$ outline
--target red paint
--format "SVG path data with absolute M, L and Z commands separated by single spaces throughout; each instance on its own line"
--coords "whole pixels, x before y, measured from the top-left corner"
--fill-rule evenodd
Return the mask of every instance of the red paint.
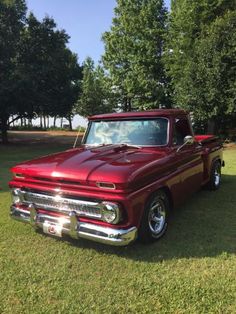
M 212 140 L 216 137 L 213 135 L 196 135 L 194 136 L 196 141 L 199 142 L 203 142 L 208 140 Z
M 195 137 L 196 142 L 192 145 L 187 145 L 177 153 L 177 148 L 181 145 L 173 145 L 174 122 L 176 118 L 189 116 L 184 110 L 163 110 L 135 112 L 102 115 L 90 117 L 90 121 L 101 120 L 137 119 L 142 118 L 165 117 L 169 119 L 169 139 L 168 144 L 164 146 L 142 147 L 138 149 L 133 147 L 116 145 L 109 145 L 93 148 L 82 147 L 24 162 L 12 168 L 11 172 L 23 174 L 24 178 L 15 178 L 9 183 L 10 187 L 28 188 L 40 191 L 55 193 L 58 188 L 62 194 L 86 198 L 118 202 L 122 207 L 124 220 L 117 225 L 110 225 L 104 222 L 82 218 L 80 219 L 104 226 L 108 225 L 113 228 L 126 228 L 130 226 L 139 226 L 146 201 L 152 193 L 161 188 L 168 190 L 174 206 L 181 202 L 192 193 L 200 188 L 208 180 L 212 160 L 218 159 L 222 162 L 222 146 L 214 137 L 207 135 Z M 97 186 L 97 182 L 109 182 L 115 184 L 116 189 L 102 189 Z M 204 141 L 206 145 L 198 145 Z
M 167 117 L 181 115 L 186 115 L 187 113 L 186 111 L 178 109 L 155 109 L 157 110 L 143 111 L 132 112 L 114 113 L 96 115 L 89 117 L 89 120 L 105 120 L 122 119 L 134 118 L 161 117 Z

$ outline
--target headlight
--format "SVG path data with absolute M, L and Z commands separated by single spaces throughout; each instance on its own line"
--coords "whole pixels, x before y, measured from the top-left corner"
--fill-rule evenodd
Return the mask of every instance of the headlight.
M 120 209 L 118 204 L 110 202 L 103 202 L 102 205 L 103 205 L 102 210 L 102 219 L 107 222 L 112 224 L 116 224 L 120 221 L 121 217 L 121 214 Z
M 12 189 L 12 200 L 14 204 L 18 204 L 22 203 L 23 199 L 23 196 L 20 189 L 16 188 L 14 189 Z

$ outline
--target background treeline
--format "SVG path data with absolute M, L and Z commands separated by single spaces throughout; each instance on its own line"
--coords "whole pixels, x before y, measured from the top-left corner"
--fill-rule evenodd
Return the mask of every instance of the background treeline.
M 205 132 L 226 133 L 236 125 L 236 0 L 172 0 L 170 14 L 166 9 L 162 0 L 118 0 L 110 30 L 104 33 L 102 37 L 106 49 L 99 65 L 95 65 L 91 58 L 87 58 L 80 67 L 76 56 L 66 47 L 69 37 L 65 32 L 57 30 L 54 20 L 46 17 L 41 23 L 31 13 L 26 19 L 26 5 L 24 0 L 0 0 L 0 123 L 3 141 L 7 141 L 6 131 L 14 119 L 26 117 L 30 118 L 51 116 L 72 118 L 75 113 L 84 116 L 118 110 L 144 110 L 154 108 L 164 108 L 179 107 L 187 109 L 193 113 L 195 128 L 199 131 Z
M 7 130 L 14 121 L 20 119 L 24 121 L 25 118 L 32 119 L 38 117 L 43 117 L 42 121 L 46 124 L 46 116 L 70 117 L 73 112 L 74 105 L 77 101 L 80 89 L 80 82 L 82 78 L 82 70 L 77 61 L 77 56 L 70 51 L 66 46 L 68 42 L 69 38 L 65 31 L 60 31 L 56 29 L 56 24 L 52 18 L 45 17 L 42 22 L 38 21 L 35 16 L 31 13 L 26 17 L 27 10 L 25 0 L 0 0 L 0 125 L 3 143 L 7 142 Z

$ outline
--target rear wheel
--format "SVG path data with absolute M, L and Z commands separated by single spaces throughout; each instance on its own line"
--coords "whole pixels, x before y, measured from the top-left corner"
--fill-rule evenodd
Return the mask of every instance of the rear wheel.
M 170 209 L 169 199 L 165 192 L 160 190 L 153 194 L 147 203 L 144 211 L 141 223 L 139 230 L 139 237 L 140 241 L 147 243 L 152 242 L 158 239 L 163 236 L 167 228 L 169 219 Z
M 221 165 L 219 161 L 217 161 L 212 164 L 210 176 L 210 180 L 207 185 L 207 188 L 210 190 L 216 190 L 220 187 L 221 181 Z

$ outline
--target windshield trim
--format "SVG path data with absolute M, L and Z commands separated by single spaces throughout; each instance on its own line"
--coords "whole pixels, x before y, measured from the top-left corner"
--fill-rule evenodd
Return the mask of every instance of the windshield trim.
M 167 120 L 168 123 L 167 128 L 167 140 L 166 144 L 160 145 L 136 145 L 134 146 L 145 147 L 164 147 L 169 146 L 170 140 L 170 119 L 166 117 L 159 116 L 157 117 L 142 117 L 141 119 L 139 118 L 132 118 L 114 119 L 104 119 L 90 120 L 87 127 L 81 142 L 81 146 L 82 145 L 89 147 L 95 147 L 102 146 L 100 147 L 111 145 L 122 144 L 120 143 L 106 144 L 100 145 L 102 144 L 96 145 L 98 144 L 86 144 L 87 137 L 90 130 L 91 126 L 93 122 L 99 122 L 104 121 L 108 122 L 121 121 L 128 121 L 152 120 L 163 119 Z

